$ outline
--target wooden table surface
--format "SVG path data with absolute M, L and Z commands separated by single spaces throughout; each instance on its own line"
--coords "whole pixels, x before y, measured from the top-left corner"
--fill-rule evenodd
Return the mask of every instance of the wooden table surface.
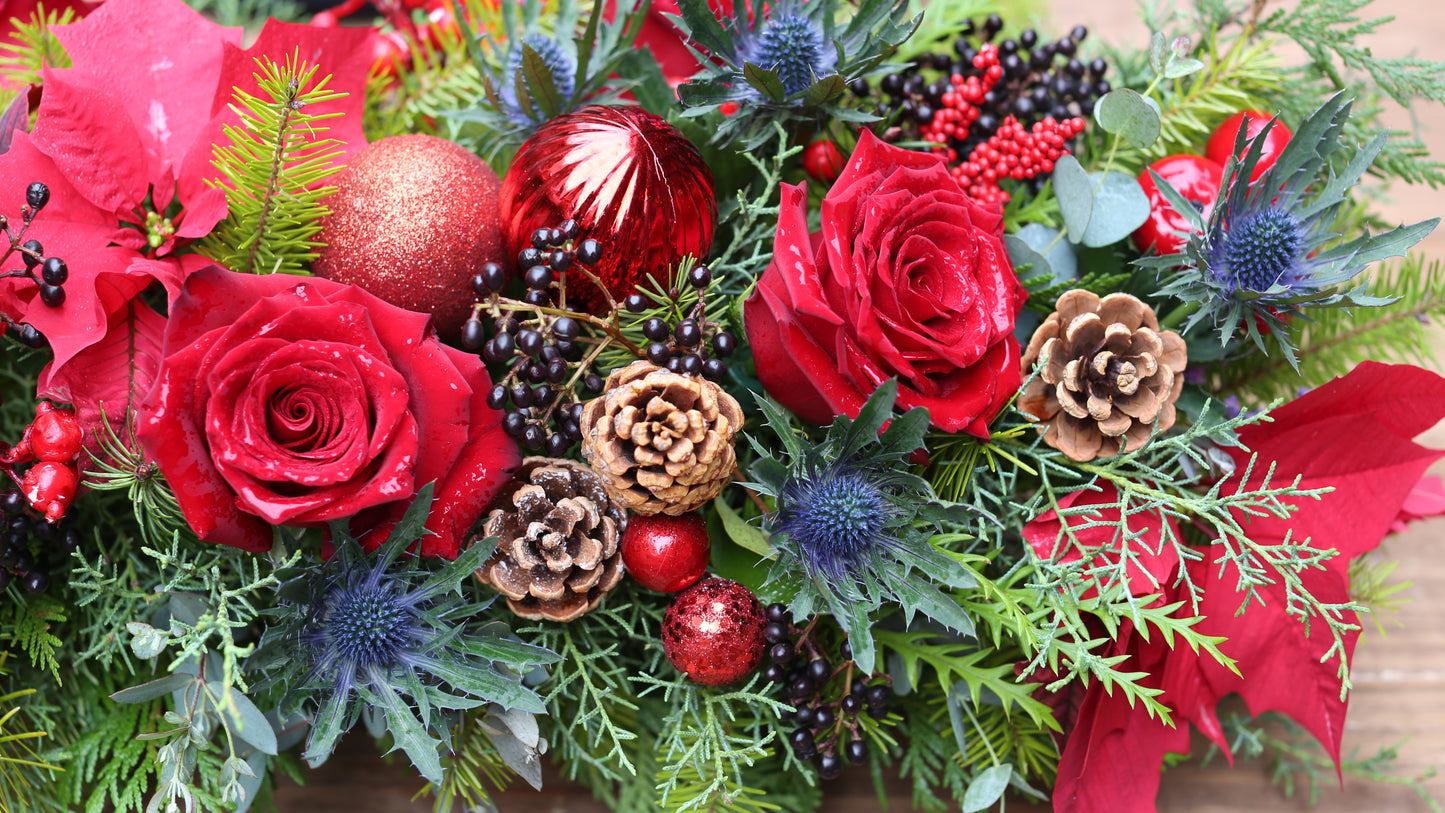
M 1369 626 L 1356 654 L 1353 692 L 1343 748 L 1369 755 L 1381 746 L 1402 743 L 1397 766 L 1402 774 L 1418 775 L 1434 765 L 1445 771 L 1445 545 L 1445 518 L 1420 523 L 1385 542 L 1384 550 L 1399 563 L 1396 575 L 1413 583 L 1401 595 L 1409 602 L 1393 616 L 1384 637 Z M 410 801 L 421 783 L 404 758 L 383 762 L 364 733 L 350 734 L 330 763 L 311 773 L 305 788 L 285 781 L 276 798 L 282 813 L 419 813 L 432 809 L 423 801 Z M 1231 771 L 1221 760 L 1207 768 L 1188 766 L 1167 770 L 1158 799 L 1160 813 L 1259 813 L 1307 808 L 1301 796 L 1289 801 L 1270 785 L 1262 764 L 1243 762 Z M 1416 52 L 1437 59 L 1445 34 L 1445 14 L 1431 2 L 1377 0 L 1364 16 L 1397 16 L 1370 44 L 1378 55 L 1403 56 Z M 1052 0 L 1057 14 L 1049 28 L 1062 31 L 1077 23 L 1088 24 L 1093 37 L 1144 44 L 1148 35 L 1135 16 L 1133 0 L 1096 0 L 1089 4 Z M 1347 780 L 1344 790 L 1325 788 L 1316 809 L 1323 813 L 1422 813 L 1431 809 L 1408 788 Z M 503 813 L 599 813 L 606 809 L 595 803 L 585 789 L 562 782 L 552 773 L 543 792 L 515 788 L 496 800 Z M 1380 208 L 1395 220 L 1414 220 L 1445 213 L 1445 191 L 1401 187 L 1389 191 Z M 880 810 L 871 785 L 862 777 L 832 783 L 823 809 L 829 813 L 861 813 Z M 1445 156 L 1445 105 L 1431 104 L 1396 112 L 1396 127 L 1421 127 L 1436 156 Z M 899 785 L 889 799 L 889 810 L 910 810 L 907 790 Z M 1437 232 L 1425 244 L 1432 257 L 1445 257 L 1445 234 Z M 1432 448 L 1445 449 L 1444 422 L 1421 439 Z M 1445 803 L 1444 774 L 1428 781 L 1425 786 Z M 1044 811 L 1047 807 L 1010 803 L 1009 811 Z M 1436 474 L 1445 474 L 1444 462 L 1433 467 Z

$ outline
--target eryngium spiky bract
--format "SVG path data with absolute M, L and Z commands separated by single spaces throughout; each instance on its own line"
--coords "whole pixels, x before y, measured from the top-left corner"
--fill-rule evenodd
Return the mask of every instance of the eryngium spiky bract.
M 442 710 L 471 708 L 489 702 L 538 714 L 544 710 L 541 700 L 521 684 L 520 675 L 532 665 L 556 661 L 554 653 L 505 637 L 510 633 L 500 621 L 478 628 L 476 622 L 492 601 L 465 601 L 461 584 L 493 550 L 489 544 L 477 544 L 440 569 L 429 568 L 430 561 L 404 553 L 422 537 L 433 488 L 424 487 L 380 550 L 367 554 L 341 522 L 330 526 L 336 549 L 333 558 L 285 574 L 278 606 L 267 612 L 273 619 L 248 666 L 263 673 L 258 690 L 279 687 L 284 693 L 279 705 L 283 715 L 306 714 L 313 722 L 304 756 L 313 766 L 327 759 L 341 734 L 355 724 L 365 706 L 384 714 L 388 730 L 424 776 L 435 783 L 442 779 L 439 746 L 450 740 Z
M 965 612 L 939 587 L 966 588 L 976 583 L 971 570 L 932 547 L 931 532 L 947 526 L 957 529 L 978 518 L 979 512 L 940 504 L 928 483 L 909 471 L 908 457 L 922 447 L 929 422 L 927 410 L 918 408 L 896 417 L 892 412 L 898 383 L 891 379 L 878 387 L 855 419 L 837 416 L 822 442 L 809 448 L 793 432 L 786 417 L 770 402 L 759 397 L 760 407 L 787 452 L 780 460 L 755 441 L 759 456 L 749 470 L 755 491 L 776 499 L 776 511 L 764 519 L 778 557 L 762 592 L 788 604 L 796 617 L 806 617 L 822 602 L 847 632 L 855 661 L 865 673 L 873 670 L 876 654 L 870 627 L 885 605 L 899 605 L 907 621 L 918 612 L 961 633 L 971 634 L 974 626 Z
M 739 109 L 716 120 L 715 143 L 739 141 L 744 149 L 755 148 L 774 133 L 773 124 L 801 120 L 839 119 L 854 122 L 873 121 L 877 116 L 845 107 L 848 83 L 890 69 L 884 63 L 911 34 L 922 17 L 908 20 L 908 0 L 863 0 L 844 10 L 836 0 L 786 0 L 768 5 L 735 0 L 730 14 L 717 15 L 708 0 L 679 0 L 679 23 L 699 59 L 700 71 L 677 90 L 689 117 L 711 112 L 731 102 Z
M 1169 204 L 1190 222 L 1193 233 L 1180 253 L 1138 260 L 1140 266 L 1159 270 L 1167 280 L 1158 293 L 1178 299 L 1193 311 L 1182 332 L 1187 335 L 1198 326 L 1212 324 L 1225 348 L 1246 336 L 1263 351 L 1268 336 L 1292 365 L 1297 365 L 1288 321 L 1308 307 L 1379 306 L 1392 300 L 1366 295 L 1361 287 L 1348 285 L 1374 261 L 1404 254 L 1436 226 L 1438 218 L 1340 242 L 1335 228 L 1347 195 L 1383 149 L 1387 136 L 1382 134 L 1359 150 L 1336 174 L 1328 171 L 1352 103 L 1337 93 L 1303 122 L 1269 169 L 1253 183 L 1248 182 L 1260 160 L 1272 122 L 1251 141 L 1242 127 L 1217 200 L 1207 224 L 1198 211 L 1155 173 L 1154 180 Z

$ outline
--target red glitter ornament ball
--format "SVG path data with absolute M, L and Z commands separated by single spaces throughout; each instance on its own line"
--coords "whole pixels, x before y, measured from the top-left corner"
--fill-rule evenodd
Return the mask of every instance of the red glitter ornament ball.
M 695 511 L 674 517 L 663 514 L 631 516 L 621 541 L 621 553 L 627 573 L 643 587 L 664 592 L 676 592 L 693 584 L 706 573 L 710 558 L 710 543 L 705 520 Z
M 676 596 L 666 612 L 662 629 L 662 639 L 665 653 L 674 666 L 698 683 L 717 686 L 733 683 L 750 674 L 762 659 L 767 644 L 764 637 L 765 617 L 761 605 L 750 590 L 737 582 L 714 577 L 704 579 Z
M 603 246 L 602 260 L 591 269 L 618 300 L 631 293 L 650 276 L 666 284 L 671 270 L 683 256 L 707 257 L 716 221 L 716 201 L 712 176 L 697 149 L 674 126 L 640 108 L 591 106 L 549 121 L 522 145 L 504 179 L 501 197 L 501 215 L 510 256 L 528 246 L 536 229 L 557 226 L 571 218 L 580 225 L 579 239 L 597 239 Z M 568 273 L 568 298 L 587 309 L 597 310 L 606 302 L 599 291 L 576 273 Z
M 456 339 L 473 302 L 469 279 L 489 260 L 509 265 L 498 217 L 499 179 L 488 165 L 469 151 L 445 139 L 424 135 L 402 135 L 380 139 L 357 153 L 335 179 L 336 192 L 323 201 L 330 211 L 317 238 L 325 244 L 312 268 L 318 276 L 357 286 L 401 308 L 431 314 L 441 337 Z

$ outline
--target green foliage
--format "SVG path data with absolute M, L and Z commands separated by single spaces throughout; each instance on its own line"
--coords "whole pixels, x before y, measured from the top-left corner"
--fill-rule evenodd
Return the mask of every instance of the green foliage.
M 70 59 L 51 30 L 55 26 L 68 24 L 78 19 L 75 9 L 67 7 L 58 12 L 53 10 L 47 11 L 41 2 L 28 19 L 18 19 L 8 41 L 0 42 L 0 79 L 7 87 L 20 89 L 41 83 L 40 71 L 44 68 L 58 69 L 71 67 Z M 11 97 L 7 91 L 5 98 L 7 104 Z
M 433 35 L 418 39 L 404 32 L 411 59 L 410 67 L 393 75 L 383 72 L 373 73 L 368 86 L 368 104 L 364 127 L 368 139 L 373 141 L 386 136 L 411 133 L 436 133 L 438 128 L 456 120 L 446 118 L 449 114 L 468 108 L 484 96 L 485 89 L 481 74 L 468 54 L 467 33 L 460 27 L 440 26 L 432 29 Z M 497 30 L 500 26 L 500 9 L 479 0 L 469 0 L 461 5 L 467 18 L 480 30 Z M 461 137 L 459 133 L 452 133 L 454 140 Z
M 155 782 L 158 750 L 153 741 L 137 738 L 138 734 L 152 732 L 164 706 L 159 700 L 129 705 L 107 701 L 105 693 L 115 688 L 106 678 L 67 699 L 66 716 L 75 736 L 65 738 L 59 747 L 45 752 L 44 757 L 64 768 L 55 775 L 45 794 L 65 811 L 132 813 L 140 811 Z
M 1032 696 L 1032 687 L 1015 680 L 1013 661 L 989 664 L 1000 660 L 997 651 L 958 639 L 941 637 L 929 632 L 901 632 L 879 631 L 874 634 L 880 647 L 899 658 L 909 686 L 924 686 L 922 670 L 925 665 L 931 668 L 930 681 L 946 687 L 963 686 L 969 702 L 977 707 L 986 696 L 1006 714 L 1020 710 L 1040 728 L 1058 730 L 1058 724 L 1047 706 Z
M 99 456 L 86 452 L 89 460 L 83 473 L 85 486 L 97 492 L 122 492 L 134 516 L 143 540 L 153 546 L 162 546 L 174 537 L 195 538 L 181 512 L 174 493 L 165 481 L 156 464 L 148 460 L 134 436 L 134 414 L 121 416 L 127 435 L 123 440 L 112 426 L 107 415 L 102 409 L 100 435 L 96 438 Z
M 46 736 L 44 731 L 17 730 L 22 726 L 20 699 L 35 694 L 35 688 L 12 691 L 0 696 L 0 813 L 20 813 L 24 808 L 20 805 L 39 795 L 41 783 L 48 779 L 36 779 L 36 772 L 58 770 L 57 766 L 43 762 L 34 744 Z M 0 676 L 5 676 L 6 653 L 0 653 Z
M 1302 784 L 1306 792 L 1306 802 L 1312 809 L 1318 802 L 1321 788 L 1337 788 L 1342 775 L 1373 782 L 1408 787 L 1431 810 L 1439 813 L 1443 809 L 1426 785 L 1437 773 L 1433 766 L 1417 775 L 1402 775 L 1395 766 L 1402 743 L 1383 746 L 1372 755 L 1362 756 L 1357 750 L 1344 756 L 1337 767 L 1333 758 L 1323 752 L 1313 735 L 1283 714 L 1268 713 L 1252 720 L 1247 716 L 1235 713 L 1224 716 L 1221 722 L 1231 754 L 1249 759 L 1265 759 L 1272 785 L 1281 789 L 1286 797 L 1293 798 Z M 1208 765 L 1221 749 L 1212 743 L 1202 758 L 1202 764 Z
M 442 758 L 443 778 L 440 783 L 430 784 L 417 795 L 430 794 L 434 797 L 434 810 L 438 813 L 448 813 L 454 809 L 481 810 L 491 805 L 491 790 L 505 788 L 512 776 L 507 761 L 501 756 L 480 714 L 473 712 L 461 715 L 452 732 L 452 752 Z
M 266 58 L 258 60 L 261 97 L 237 90 L 233 106 L 241 113 L 241 125 L 226 125 L 224 133 L 230 145 L 215 145 L 212 162 L 225 180 L 211 182 L 226 192 L 230 214 L 200 244 L 200 251 L 231 270 L 246 273 L 303 273 L 320 245 L 314 239 L 328 210 L 319 202 L 334 189 L 319 184 L 341 168 L 334 162 L 343 154 L 337 140 L 317 137 L 327 129 L 323 121 L 342 114 L 307 114 L 305 107 L 345 95 L 325 89 L 330 77 L 315 80 L 317 68 L 300 61 L 299 54 L 292 54 L 282 66 Z
M 753 813 L 781 809 L 768 801 L 765 794 L 744 784 L 743 771 L 769 756 L 769 746 L 777 737 L 776 714 L 789 706 L 757 691 L 757 676 L 739 690 L 715 690 L 679 679 L 664 681 L 643 674 L 637 681 L 647 684 L 642 694 L 660 690 L 672 710 L 664 720 L 656 748 L 661 763 L 658 788 L 661 808 L 666 811 L 719 810 Z
M 895 417 L 896 379 L 879 386 L 854 419 L 838 415 L 819 444 L 809 447 L 794 433 L 789 420 L 774 404 L 760 397 L 758 403 L 773 433 L 781 440 L 781 449 L 766 448 L 753 434 L 748 437 L 756 456 L 748 471 L 754 482 L 746 484 L 760 494 L 775 499 L 778 509 L 764 520 L 779 556 L 769 573 L 766 587 L 789 607 L 795 617 L 803 618 L 825 608 L 848 634 L 855 662 L 864 673 L 872 673 L 876 655 L 871 627 L 884 605 L 901 607 L 907 624 L 918 614 L 968 636 L 973 633 L 973 622 L 940 587 L 967 588 L 976 585 L 970 568 L 934 548 L 930 533 L 977 516 L 979 511 L 940 502 L 928 482 L 906 470 L 908 457 L 922 445 L 929 419 L 927 409 L 916 408 Z
M 21 652 L 27 656 L 31 665 L 46 671 L 58 684 L 61 680 L 60 665 L 56 657 L 63 645 L 62 639 L 56 635 L 55 626 L 67 621 L 67 607 L 52 597 L 40 595 L 30 597 L 26 600 L 12 603 L 5 607 L 9 612 L 0 634 L 8 650 Z
M 283 21 L 298 21 L 304 12 L 304 6 L 295 0 L 186 0 L 187 4 L 221 26 L 241 26 L 250 31 L 258 30 L 269 17 Z
M 776 123 L 791 128 L 830 120 L 858 123 L 875 121 L 876 116 L 851 105 L 847 86 L 856 80 L 880 74 L 897 66 L 885 63 L 918 26 L 919 17 L 910 18 L 906 0 L 863 0 L 854 6 L 842 7 L 834 0 L 813 3 L 783 2 L 766 14 L 750 15 L 743 0 L 735 0 L 731 14 L 720 19 L 705 0 L 681 0 L 676 23 L 689 39 L 689 46 L 699 58 L 700 71 L 678 89 L 678 96 L 687 117 L 707 116 L 716 126 L 711 139 L 716 145 L 737 143 L 743 150 L 755 150 L 768 140 Z M 727 116 L 717 115 L 725 103 L 739 108 Z
M 1253 354 L 1236 359 L 1211 371 L 1211 386 L 1214 391 L 1232 393 L 1249 402 L 1260 403 L 1293 396 L 1302 387 L 1315 387 L 1350 371 L 1357 364 L 1368 359 L 1431 366 L 1434 358 L 1432 326 L 1445 325 L 1445 266 L 1417 252 L 1397 261 L 1382 263 L 1370 277 L 1374 294 L 1394 301 L 1389 304 L 1363 312 L 1341 309 L 1327 309 L 1290 324 L 1292 339 L 1297 348 L 1298 372 L 1280 358 Z
M 444 779 L 438 748 L 450 748 L 448 710 L 467 710 L 491 703 L 536 714 L 545 710 L 541 699 L 520 681 L 528 668 L 557 660 L 551 651 L 514 640 L 504 623 L 475 624 L 491 602 L 468 602 L 460 586 L 491 553 L 494 544 L 477 543 L 437 570 L 426 567 L 420 557 L 403 554 L 423 537 L 433 492 L 430 484 L 424 486 L 378 551 L 368 555 L 343 521 L 329 526 L 337 551 L 329 562 L 284 570 L 278 594 L 282 602 L 265 613 L 272 619 L 259 649 L 247 664 L 265 675 L 256 688 L 281 692 L 279 710 L 283 717 L 306 715 L 312 724 L 304 756 L 313 767 L 329 757 L 342 733 L 353 727 L 365 710 L 384 722 L 396 749 L 404 750 L 422 775 L 435 784 Z

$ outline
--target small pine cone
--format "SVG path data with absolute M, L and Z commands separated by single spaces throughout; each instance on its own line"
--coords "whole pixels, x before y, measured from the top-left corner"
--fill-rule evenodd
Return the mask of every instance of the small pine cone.
M 675 374 L 643 360 L 610 374 L 603 395 L 590 401 L 583 411 L 583 454 L 604 480 L 609 492 L 624 508 L 641 515 L 665 514 L 675 516 L 691 511 L 717 496 L 732 476 L 735 467 L 734 438 L 744 419 L 738 401 L 711 382 L 698 377 Z
M 1079 463 L 1141 447 L 1149 438 L 1155 424 L 1162 433 L 1175 423 L 1175 401 L 1180 395 L 1187 358 L 1186 344 L 1177 333 L 1160 330 L 1156 315 L 1149 306 L 1129 294 L 1115 293 L 1102 298 L 1086 290 L 1074 289 L 1060 297 L 1055 310 L 1035 332 L 1021 360 L 1025 377 L 1042 356 L 1048 361 L 1020 395 L 1019 408 L 1047 426 L 1046 442 Z
M 471 540 L 476 543 L 487 537 L 497 537 L 496 550 L 476 573 L 477 579 L 504 594 L 512 611 L 523 618 L 569 621 L 595 608 L 624 575 L 619 543 L 627 514 L 609 496 L 601 477 L 589 469 L 570 460 L 530 457 L 523 460 L 516 476 L 496 499 L 480 534 Z

